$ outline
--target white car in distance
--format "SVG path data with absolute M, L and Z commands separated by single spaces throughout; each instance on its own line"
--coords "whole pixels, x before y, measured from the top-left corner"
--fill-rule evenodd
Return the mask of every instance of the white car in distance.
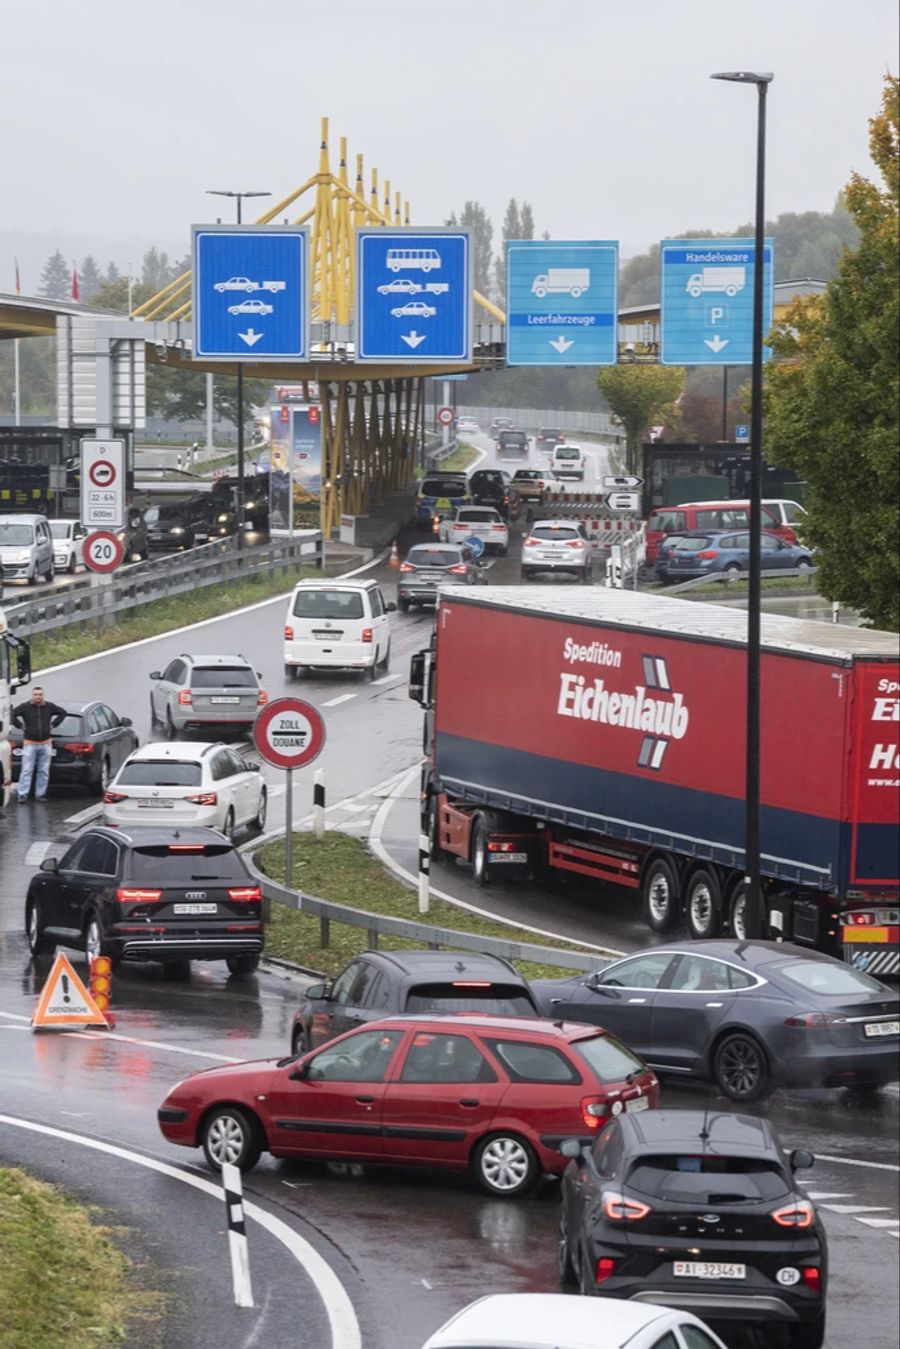
M 238 828 L 248 825 L 260 831 L 264 830 L 267 808 L 267 791 L 258 764 L 245 760 L 231 747 L 221 743 L 163 743 L 148 743 L 132 753 L 121 766 L 103 797 L 103 820 L 109 827 L 160 824 L 173 828 L 201 826 L 217 829 L 230 839 Z
M 53 546 L 54 565 L 57 572 L 75 573 L 76 569 L 84 564 L 83 552 L 87 531 L 79 520 L 50 519 L 49 523 Z
M 485 546 L 485 551 L 495 551 L 502 556 L 507 554 L 509 543 L 509 527 L 497 510 L 491 507 L 464 506 L 457 507 L 453 516 L 441 522 L 439 537 L 441 541 L 461 544 L 473 537 L 481 539 Z

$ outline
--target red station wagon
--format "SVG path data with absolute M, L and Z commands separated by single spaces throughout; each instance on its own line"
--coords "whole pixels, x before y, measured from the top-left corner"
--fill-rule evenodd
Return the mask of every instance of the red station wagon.
M 648 517 L 645 535 L 648 563 L 655 563 L 661 541 L 668 535 L 699 530 L 745 530 L 749 528 L 749 500 L 731 500 L 688 503 L 656 507 Z M 773 533 L 789 544 L 797 544 L 798 540 L 794 528 L 782 521 L 781 502 L 773 499 L 762 504 L 761 528 Z
M 498 1197 L 515 1197 L 528 1191 L 543 1173 L 561 1174 L 568 1163 L 558 1149 L 565 1138 L 577 1137 L 589 1142 L 611 1116 L 658 1106 L 659 1084 L 653 1072 L 626 1046 L 600 1028 L 577 1024 L 479 1015 L 456 1018 L 402 1015 L 367 1024 L 304 1056 L 218 1067 L 194 1074 L 175 1086 L 157 1112 L 161 1132 L 171 1143 L 203 1148 L 209 1165 L 217 1171 L 225 1161 L 249 1171 L 265 1150 L 274 1156 L 472 1170 L 484 1190 Z

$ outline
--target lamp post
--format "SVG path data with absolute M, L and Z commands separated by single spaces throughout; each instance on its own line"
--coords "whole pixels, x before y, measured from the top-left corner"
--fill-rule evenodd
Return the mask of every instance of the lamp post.
M 746 770 L 745 787 L 745 893 L 744 924 L 746 937 L 760 937 L 763 929 L 763 910 L 760 874 L 760 788 L 761 560 L 761 494 L 764 258 L 765 138 L 766 93 L 774 74 L 767 72 L 735 71 L 712 74 L 713 79 L 755 85 L 758 92 L 753 312 L 751 383 L 749 565 L 748 573 Z
M 245 461 L 243 363 L 238 360 L 237 367 L 237 474 L 238 478 L 237 497 L 237 548 L 241 550 L 244 546 L 245 514 L 245 490 L 244 483 Z M 261 191 L 207 190 L 207 194 L 236 199 L 237 225 L 242 224 L 242 203 L 244 199 L 270 196 L 271 192 Z

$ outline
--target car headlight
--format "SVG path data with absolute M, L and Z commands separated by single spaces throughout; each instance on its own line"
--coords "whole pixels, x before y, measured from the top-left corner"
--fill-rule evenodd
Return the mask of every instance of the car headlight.
M 175 535 L 180 535 L 184 533 L 184 528 L 180 527 L 173 527 L 170 532 Z
M 228 515 L 223 513 L 217 517 L 217 523 L 224 524 L 222 523 L 227 523 Z
M 27 550 L 22 550 L 11 555 L 11 561 L 15 563 L 26 563 L 29 561 L 30 555 Z

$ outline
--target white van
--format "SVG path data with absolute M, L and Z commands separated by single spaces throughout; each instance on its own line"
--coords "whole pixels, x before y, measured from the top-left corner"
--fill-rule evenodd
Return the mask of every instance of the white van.
M 390 631 L 387 613 L 396 609 L 394 602 L 386 603 L 378 583 L 373 581 L 311 580 L 298 582 L 289 600 L 284 629 L 284 667 L 287 678 L 300 677 L 306 669 L 360 669 L 374 680 L 376 673 L 388 671 L 390 656 Z
M 47 518 L 42 515 L 15 514 L 0 516 L 0 563 L 4 580 L 26 579 L 31 585 L 41 578 L 51 582 L 55 576 L 54 547 Z
M 762 505 L 768 508 L 777 518 L 780 525 L 791 527 L 797 534 L 801 531 L 807 519 L 807 510 L 799 503 L 789 499 L 763 499 Z
M 560 479 L 568 479 L 583 480 L 585 469 L 585 456 L 581 447 L 567 441 L 554 445 L 550 455 L 550 465 Z

